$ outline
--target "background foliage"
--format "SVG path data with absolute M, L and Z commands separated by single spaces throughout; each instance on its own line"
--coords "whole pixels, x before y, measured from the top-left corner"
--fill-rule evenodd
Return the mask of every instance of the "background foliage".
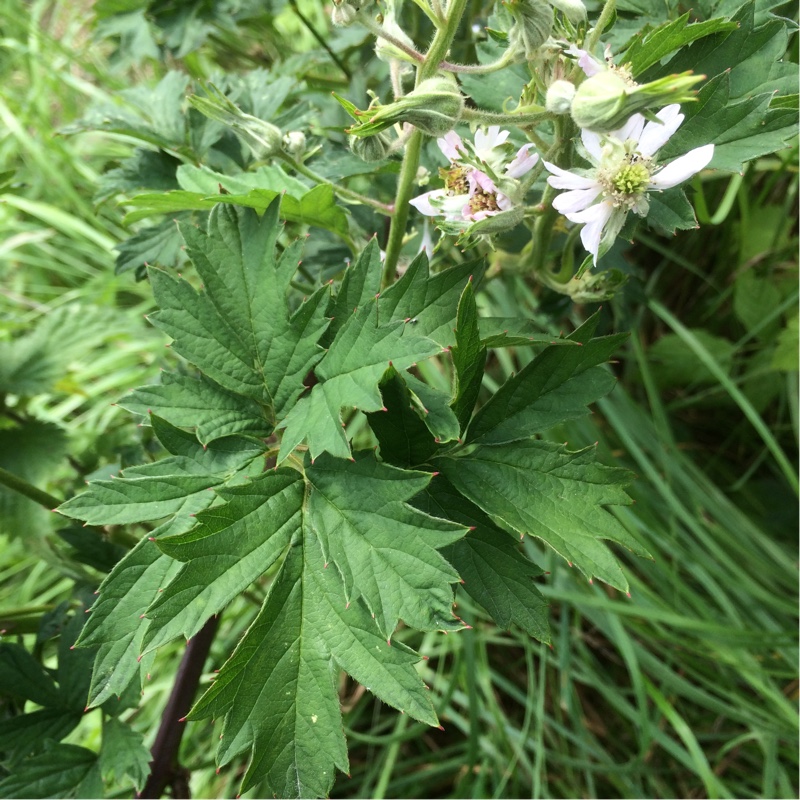
M 694 180 L 692 200 L 702 228 L 671 237 L 640 229 L 637 248 L 617 247 L 616 262 L 632 279 L 601 312 L 601 331 L 631 330 L 614 366 L 617 384 L 591 416 L 565 422 L 547 436 L 577 449 L 598 440 L 601 461 L 631 468 L 639 478 L 627 488 L 635 503 L 612 513 L 654 555 L 654 562 L 622 555 L 632 600 L 587 580 L 533 541 L 525 542 L 532 558 L 550 572 L 536 584 L 550 605 L 553 649 L 528 637 L 525 619 L 510 615 L 511 630 L 501 630 L 465 592 L 458 592 L 458 614 L 473 629 L 446 636 L 401 629 L 396 639 L 428 657 L 420 671 L 444 731 L 429 728 L 391 710 L 346 677 L 339 686 L 351 771 L 333 789 L 339 796 L 797 796 L 797 586 L 796 443 L 798 435 L 797 348 L 797 146 L 788 142 L 786 110 L 774 104 L 769 122 L 741 159 L 733 146 L 725 150 L 729 171 Z M 298 275 L 299 282 L 330 278 L 385 222 L 378 210 L 350 205 L 351 219 L 301 175 L 289 175 L 213 120 L 180 102 L 186 87 L 212 81 L 247 112 L 287 129 L 310 129 L 309 145 L 322 147 L 317 172 L 389 201 L 398 163 L 364 164 L 345 151 L 343 113 L 329 96 L 332 89 L 358 98 L 385 79 L 364 31 L 332 32 L 318 3 L 155 3 L 144 0 L 104 0 L 87 4 L 0 0 L 0 69 L 5 90 L 0 101 L 0 401 L 0 466 L 50 493 L 53 505 L 75 494 L 89 478 L 104 478 L 164 455 L 153 427 L 133 427 L 129 412 L 111 403 L 179 363 L 143 316 L 154 309 L 151 288 L 142 278 L 144 262 L 183 270 L 186 261 L 172 219 L 203 222 L 219 186 L 263 210 L 278 190 L 290 185 L 287 238 L 311 231 L 303 263 L 328 265 L 325 274 Z M 101 709 L 84 714 L 93 654 L 71 648 L 98 583 L 133 542 L 126 528 L 112 523 L 103 535 L 49 514 L 38 504 L 0 487 L 1 578 L 2 796 L 127 796 L 145 780 L 150 747 L 184 646 L 169 644 L 154 658 L 144 697 L 107 692 Z M 775 3 L 701 3 L 697 16 L 738 15 L 741 26 L 728 51 L 697 43 L 680 56 L 688 66 L 722 76 L 706 88 L 707 102 L 769 104 L 773 88 L 784 97 L 797 61 L 797 34 L 779 16 L 795 12 Z M 484 317 L 527 317 L 540 334 L 570 330 L 596 309 L 573 307 L 562 295 L 531 285 L 514 270 L 512 255 L 524 246 L 509 236 L 491 262 L 477 305 Z M 246 765 L 240 757 L 216 773 L 210 722 L 188 723 L 180 756 L 194 797 L 235 796 Z M 207 669 L 217 669 L 255 617 L 270 576 L 226 609 Z M 532 359 L 530 348 L 493 349 L 483 384 L 484 399 Z M 654 9 L 621 1 L 614 45 L 622 45 Z M 473 58 L 477 41 L 465 35 L 457 45 L 459 59 Z M 424 379 L 445 389 L 434 365 L 420 363 Z M 686 123 L 684 149 L 701 135 Z

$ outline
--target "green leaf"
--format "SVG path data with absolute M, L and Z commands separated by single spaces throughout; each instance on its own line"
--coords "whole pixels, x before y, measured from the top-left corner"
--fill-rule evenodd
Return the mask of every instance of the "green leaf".
M 540 440 L 526 440 L 498 446 L 480 446 L 468 449 L 463 454 L 438 456 L 433 462 L 457 490 L 485 512 L 497 524 L 506 529 L 540 538 L 590 579 L 594 576 L 623 591 L 627 591 L 628 585 L 616 559 L 603 540 L 618 542 L 638 555 L 649 555 L 641 546 L 603 506 L 631 503 L 623 488 L 632 480 L 631 472 L 595 463 L 594 447 L 571 453 L 564 446 Z
M 368 612 L 358 600 L 346 610 L 336 570 L 326 569 L 319 543 L 308 525 L 302 537 L 296 537 L 259 616 L 217 676 L 216 681 L 190 712 L 190 719 L 225 716 L 218 761 L 224 765 L 243 752 L 251 751 L 251 762 L 243 780 L 241 792 L 262 781 L 267 793 L 284 797 L 328 796 L 336 769 L 349 769 L 337 696 L 335 663 L 387 703 L 430 725 L 438 724 L 427 693 L 413 666 L 418 656 L 400 644 L 389 645 L 378 633 Z
M 89 749 L 67 744 L 59 744 L 51 747 L 47 751 L 29 759 L 0 783 L 0 798 L 80 798 L 101 797 L 96 791 L 98 774 L 96 754 Z
M 162 372 L 160 384 L 142 387 L 123 397 L 117 404 L 132 412 L 146 417 L 153 408 L 158 409 L 159 415 L 175 426 L 195 429 L 197 438 L 201 443 L 206 444 L 220 438 L 236 434 L 261 438 L 268 436 L 273 427 L 266 418 L 262 406 L 254 400 L 230 392 L 202 375 L 197 379 L 178 373 Z
M 93 707 L 101 705 L 113 696 L 120 697 L 147 662 L 139 662 L 144 634 L 150 622 L 142 617 L 150 604 L 178 571 L 180 564 L 161 553 L 153 542 L 144 538 L 117 565 L 98 589 L 99 598 L 92 607 L 86 624 L 77 643 L 79 647 L 98 646 L 89 693 L 88 706 Z M 196 503 L 203 502 L 207 505 L 214 499 L 210 492 L 196 498 Z
M 748 269 L 737 276 L 733 289 L 733 308 L 736 316 L 748 331 L 757 329 L 757 335 L 763 339 L 770 339 L 777 334 L 780 327 L 780 320 L 776 318 L 766 325 L 762 325 L 766 312 L 778 306 L 781 300 L 781 294 L 774 281 L 767 277 L 762 278 L 757 276 L 754 269 Z
M 425 383 L 410 373 L 406 373 L 405 380 L 411 395 L 412 402 L 416 405 L 426 426 L 434 436 L 437 443 L 453 441 L 459 438 L 460 428 L 458 419 L 450 406 L 451 395 Z
M 392 367 L 386 371 L 379 385 L 385 410 L 367 414 L 368 421 L 378 441 L 382 460 L 387 463 L 403 467 L 411 467 L 424 464 L 438 448 L 434 438 L 412 401 L 412 397 L 402 376 Z
M 541 333 L 541 326 L 529 319 L 512 317 L 481 317 L 478 321 L 481 340 L 484 346 L 494 348 L 514 346 L 524 346 L 542 344 L 557 346 L 562 345 L 574 346 L 577 344 L 569 339 L 554 338 L 551 334 Z
M 699 227 L 692 205 L 688 200 L 683 189 L 679 187 L 675 187 L 662 192 L 648 194 L 650 205 L 646 223 L 664 235 L 671 235 L 677 230 L 695 229 Z
M 472 415 L 480 391 L 487 355 L 487 350 L 481 339 L 478 313 L 471 280 L 465 287 L 458 305 L 456 328 L 455 332 L 456 342 L 450 351 L 455 371 L 455 387 L 452 408 L 459 422 L 460 430 L 464 430 Z
M 459 576 L 437 551 L 464 535 L 464 529 L 456 524 L 424 514 L 412 508 L 406 502 L 426 487 L 432 474 L 399 469 L 379 462 L 370 454 L 360 453 L 354 463 L 325 456 L 307 469 L 306 476 L 311 489 L 308 501 L 308 520 L 320 541 L 326 560 L 334 563 L 342 576 L 347 603 L 362 597 L 385 637 L 390 638 L 400 618 L 418 630 L 453 630 L 461 627 L 452 612 L 452 583 L 459 581 Z
M 265 572 L 285 550 L 294 532 L 299 528 L 303 489 L 302 476 L 294 470 L 286 469 L 262 474 L 247 484 L 217 491 L 224 504 L 198 513 L 196 526 L 187 532 L 157 540 L 158 547 L 173 559 L 185 562 L 178 574 L 148 608 L 146 616 L 151 622 L 144 635 L 143 644 L 147 652 L 181 635 L 188 639 L 197 633 L 208 618 L 217 613 Z
M 464 590 L 486 610 L 499 626 L 508 629 L 515 623 L 529 635 L 546 643 L 551 642 L 547 603 L 532 580 L 544 572 L 523 554 L 517 542 L 505 531 L 499 528 L 476 506 L 456 491 L 448 481 L 440 476 L 432 481 L 427 490 L 415 499 L 415 505 L 430 514 L 452 520 L 470 528 L 465 536 L 442 551 L 444 556 L 456 569 L 461 576 Z
M 374 236 L 363 251 L 347 269 L 335 297 L 331 299 L 326 314 L 331 320 L 325 339 L 328 344 L 357 309 L 363 306 L 379 294 L 381 281 L 381 270 L 380 249 Z
M 23 758 L 36 751 L 40 751 L 46 742 L 58 742 L 77 727 L 83 716 L 80 711 L 68 711 L 61 708 L 47 708 L 4 719 L 0 722 L 0 749 L 6 756 L 13 754 L 15 758 Z M 8 686 L 4 684 L 3 691 L 8 691 Z
M 114 248 L 118 251 L 115 267 L 116 274 L 121 274 L 128 271 L 151 265 L 170 267 L 174 266 L 178 263 L 182 244 L 182 240 L 175 219 L 168 219 L 156 225 L 144 228 Z
M 150 752 L 144 744 L 143 736 L 117 719 L 111 718 L 104 721 L 102 732 L 102 746 L 99 756 L 99 765 L 105 780 L 121 780 L 126 774 L 130 777 L 136 789 L 141 790 L 150 773 Z
M 187 251 L 204 283 L 204 290 L 198 292 L 185 280 L 177 280 L 158 270 L 151 270 L 154 293 L 160 308 L 150 318 L 174 339 L 173 348 L 226 389 L 272 407 L 276 415 L 282 415 L 303 391 L 303 378 L 323 353 L 316 343 L 327 323 L 324 319 L 324 287 L 291 314 L 287 306 L 286 294 L 299 260 L 299 244 L 290 247 L 276 260 L 274 250 L 278 229 L 278 204 L 276 200 L 260 221 L 254 212 L 220 205 L 212 212 L 207 233 L 188 226 L 182 229 L 187 245 Z
M 667 22 L 652 30 L 646 31 L 635 37 L 629 48 L 617 58 L 618 63 L 630 63 L 632 75 L 638 76 L 650 67 L 656 65 L 667 55 L 692 42 L 715 33 L 737 30 L 737 23 L 723 19 L 712 19 L 687 25 L 691 14 L 687 12 L 677 19 Z
M 677 334 L 671 333 L 661 337 L 648 349 L 648 358 L 654 378 L 661 388 L 695 385 L 712 385 L 717 383 L 717 378 L 694 352 L 686 347 L 685 341 Z M 691 329 L 691 334 L 712 356 L 718 364 L 726 373 L 730 372 L 735 351 L 735 345 L 726 339 L 701 329 Z
M 0 642 L 0 684 L 5 694 L 25 700 L 29 700 L 41 706 L 55 706 L 60 704 L 59 692 L 51 675 L 22 645 L 8 642 Z
M 308 396 L 301 398 L 278 427 L 285 427 L 278 461 L 283 461 L 298 444 L 307 440 L 312 460 L 325 451 L 344 458 L 350 457 L 350 449 L 341 418 L 341 409 L 347 407 L 369 412 L 379 411 L 383 406 L 378 384 L 387 368 L 392 365 L 399 371 L 410 367 L 420 360 L 443 351 L 435 341 L 419 335 L 401 320 L 382 324 L 382 320 L 391 320 L 392 305 L 384 300 L 388 293 L 358 308 L 341 328 L 325 356 L 316 367 L 315 373 L 319 381 Z
M 381 295 L 381 319 L 410 320 L 416 334 L 426 336 L 446 347 L 454 342 L 454 317 L 462 290 L 471 276 L 477 281 L 482 277 L 484 266 L 481 262 L 468 262 L 431 275 L 427 256 L 424 251 L 413 260 L 404 274 Z
M 477 413 L 470 424 L 466 434 L 466 441 L 497 444 L 523 439 L 568 420 L 577 418 L 587 413 L 586 406 L 611 391 L 616 381 L 608 370 L 600 366 L 616 351 L 627 334 L 621 334 L 591 339 L 599 320 L 599 311 L 567 338 L 580 343 L 580 347 L 548 347 L 515 376 L 511 377 Z

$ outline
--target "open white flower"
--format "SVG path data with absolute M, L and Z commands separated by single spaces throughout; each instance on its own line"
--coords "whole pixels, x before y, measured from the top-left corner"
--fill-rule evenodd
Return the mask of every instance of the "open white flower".
M 538 160 L 538 155 L 530 151 L 533 145 L 527 144 L 521 147 L 510 162 L 505 146 L 510 132 L 500 130 L 499 126 L 492 126 L 485 130 L 476 131 L 473 143 L 467 148 L 459 135 L 452 131 L 437 140 L 438 147 L 450 162 L 449 168 L 440 168 L 439 173 L 445 184 L 443 188 L 427 192 L 411 200 L 410 204 L 425 216 L 438 217 L 449 223 L 475 223 L 512 209 L 515 205 L 514 195 L 518 186 L 518 179 L 531 170 Z
M 587 154 L 595 168 L 586 175 L 568 171 L 546 162 L 545 166 L 551 174 L 547 181 L 553 188 L 568 190 L 555 197 L 553 207 L 571 221 L 584 225 L 580 235 L 584 246 L 594 257 L 594 263 L 610 247 L 623 225 L 629 210 L 644 218 L 649 210 L 648 192 L 665 190 L 682 183 L 707 166 L 713 157 L 714 144 L 698 147 L 662 167 L 657 164 L 657 153 L 677 130 L 684 118 L 679 105 L 675 104 L 662 109 L 657 115 L 660 122 L 648 122 L 639 114 L 634 115 L 623 128 L 605 136 L 582 130 L 582 141 Z

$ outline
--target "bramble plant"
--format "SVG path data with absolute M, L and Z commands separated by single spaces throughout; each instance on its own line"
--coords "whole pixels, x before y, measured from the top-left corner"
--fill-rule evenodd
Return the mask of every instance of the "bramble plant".
M 420 655 L 395 637 L 399 627 L 445 635 L 469 627 L 457 614 L 457 594 L 463 591 L 505 628 L 515 625 L 540 642 L 551 643 L 547 602 L 536 586 L 545 571 L 519 543 L 526 536 L 541 541 L 590 583 L 596 578 L 624 596 L 630 588 L 614 547 L 648 558 L 648 551 L 612 511 L 628 503 L 633 473 L 599 458 L 591 440 L 571 447 L 552 440 L 563 423 L 581 418 L 616 386 L 611 361 L 628 335 L 609 331 L 596 310 L 567 335 L 532 329 L 528 319 L 482 316 L 480 293 L 499 271 L 510 270 L 578 304 L 611 299 L 627 280 L 621 245 L 649 227 L 668 234 L 698 226 L 685 187 L 779 149 L 795 134 L 794 67 L 778 63 L 763 91 L 730 58 L 753 59 L 786 29 L 748 3 L 706 3 L 697 18 L 648 3 L 644 22 L 613 0 L 589 12 L 579 0 L 486 2 L 486 18 L 472 19 L 466 0 L 332 0 L 327 51 L 348 77 L 336 38 L 368 33 L 375 48 L 363 54 L 378 90 L 356 78 L 330 95 L 309 91 L 285 63 L 243 76 L 169 72 L 154 89 L 124 90 L 121 104 L 97 108 L 65 131 L 102 130 L 138 142 L 136 153 L 102 178 L 99 199 L 123 195 L 135 233 L 119 247 L 118 270 L 149 281 L 156 309 L 147 316 L 177 356 L 158 381 L 128 392 L 118 403 L 151 430 L 154 460 L 133 464 L 58 505 L 59 514 L 101 529 L 126 531 L 83 625 L 73 622 L 64 656 L 94 663 L 85 703 L 36 665 L 27 697 L 45 708 L 29 727 L 57 720 L 65 736 L 79 723 L 84 704 L 112 715 L 103 737 L 122 742 L 128 734 L 113 709 L 145 684 L 157 650 L 180 638 L 197 645 L 194 691 L 220 615 L 241 595 L 261 605 L 233 650 L 221 654 L 213 682 L 181 712 L 181 721 L 217 720 L 219 768 L 247 757 L 239 789 L 262 796 L 325 797 L 349 764 L 337 685 L 344 672 L 383 702 L 427 726 L 438 726 L 436 704 L 418 669 Z M 77 796 L 100 796 L 105 765 L 70 743 L 0 783 L 0 797 L 28 790 L 49 758 L 75 771 Z M 162 791 L 173 765 L 150 765 L 138 739 L 125 769 L 146 797 Z M 508 347 L 524 352 L 525 366 L 498 386 L 487 380 L 487 366 Z M 34 669 L 21 646 L 2 644 L 3 669 Z

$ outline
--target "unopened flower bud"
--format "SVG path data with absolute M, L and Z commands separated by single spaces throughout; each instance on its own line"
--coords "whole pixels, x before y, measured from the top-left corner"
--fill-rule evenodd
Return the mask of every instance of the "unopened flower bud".
M 550 4 L 563 13 L 571 22 L 576 23 L 586 20 L 587 16 L 587 10 L 582 0 L 549 0 Z
M 339 27 L 346 27 L 352 24 L 355 20 L 357 16 L 357 10 L 345 0 L 334 0 L 334 5 L 331 14 L 331 20 L 333 25 Z
M 349 132 L 357 136 L 371 136 L 397 123 L 410 123 L 428 135 L 440 137 L 452 130 L 460 118 L 464 108 L 464 99 L 454 78 L 448 75 L 442 75 L 425 80 L 416 89 L 392 103 L 357 113 L 359 117 L 369 117 L 367 121 L 352 127 Z
M 380 60 L 390 63 L 398 60 L 413 63 L 413 58 L 406 52 L 382 37 L 378 36 L 375 48 L 376 55 Z M 412 51 L 416 49 L 414 43 L 411 39 L 395 20 L 394 12 L 392 8 L 384 17 L 381 27 L 388 34 L 408 47 Z
M 569 112 L 576 93 L 576 87 L 571 82 L 564 80 L 557 80 L 551 84 L 547 90 L 545 104 L 546 110 L 552 113 L 559 114 L 565 114 Z
M 375 135 L 366 137 L 360 137 L 352 134 L 349 138 L 349 145 L 352 152 L 364 161 L 370 163 L 383 160 L 388 154 L 391 142 L 390 136 L 382 132 Z
M 633 114 L 652 108 L 659 108 L 667 104 L 687 102 L 694 99 L 694 94 L 689 88 L 704 78 L 686 73 L 670 76 L 642 85 L 627 81 L 614 70 L 609 69 L 590 77 L 579 86 L 572 103 L 571 112 L 573 119 L 580 128 L 600 133 L 607 133 L 621 128 Z
M 510 46 L 522 52 L 527 60 L 532 60 L 536 58 L 540 49 L 548 39 L 552 31 L 554 20 L 553 8 L 542 0 L 514 0 L 507 3 L 507 7 L 514 19 L 514 23 L 508 32 Z
M 294 158 L 300 158 L 305 151 L 306 145 L 306 138 L 303 132 L 299 131 L 290 131 L 282 137 L 283 149 Z

